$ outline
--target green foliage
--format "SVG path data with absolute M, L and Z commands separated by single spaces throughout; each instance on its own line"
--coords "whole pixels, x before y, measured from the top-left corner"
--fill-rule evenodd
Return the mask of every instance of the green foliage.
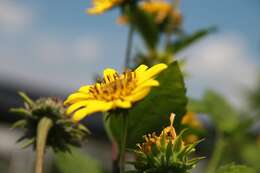
M 216 173 L 255 173 L 257 172 L 253 169 L 244 165 L 239 165 L 231 164 L 227 164 L 229 165 L 225 165 L 219 168 Z
M 167 47 L 168 52 L 171 52 L 175 54 L 186 48 L 194 43 L 199 40 L 203 38 L 209 34 L 216 31 L 216 28 L 214 27 L 210 27 L 212 28 L 202 29 L 198 31 L 197 31 L 190 35 L 185 35 L 179 38 L 178 40 L 174 41 L 168 45 L 168 49 Z
M 198 161 L 205 157 L 198 157 L 190 159 L 191 154 L 195 151 L 196 146 L 199 142 L 192 144 L 184 145 L 182 139 L 184 130 L 173 140 L 173 141 L 164 135 L 159 138 L 153 140 L 159 140 L 151 145 L 151 152 L 144 151 L 142 146 L 135 150 L 133 150 L 136 160 L 132 163 L 135 167 L 137 173 L 163 173 L 161 172 L 168 173 L 186 173 L 195 166 Z
M 12 128 L 22 128 L 25 132 L 23 136 L 17 141 L 19 142 L 25 140 L 24 145 L 23 143 L 22 148 L 25 148 L 31 145 L 35 148 L 36 144 L 37 128 L 39 123 L 44 117 L 48 117 L 52 122 L 54 124 L 51 128 L 46 142 L 47 146 L 51 146 L 55 151 L 59 150 L 64 151 L 69 151 L 68 145 L 80 146 L 81 141 L 84 139 L 89 132 L 87 128 L 80 124 L 76 124 L 71 121 L 70 118 L 65 115 L 65 109 L 63 105 L 63 101 L 56 98 L 41 98 L 35 101 L 31 100 L 25 93 L 20 92 L 19 95 L 23 98 L 25 106 L 20 108 L 12 108 L 10 111 L 17 114 L 22 118 L 13 124 Z
M 251 112 L 257 116 L 260 117 L 260 79 L 258 79 L 258 84 L 255 89 L 250 92 L 249 93 L 249 101 L 250 105 L 249 105 L 251 109 Z
M 223 132 L 231 133 L 233 131 L 238 127 L 240 122 L 239 117 L 240 114 L 228 103 L 224 97 L 213 91 L 209 90 L 207 91 L 206 91 L 202 99 L 200 100 L 191 100 L 189 104 L 189 110 L 195 112 L 199 113 L 203 113 L 209 115 L 217 127 L 217 129 Z
M 55 164 L 57 167 L 59 171 L 59 173 L 102 173 L 102 171 L 101 167 L 97 161 L 92 159 L 84 153 L 84 154 L 75 149 L 71 149 L 71 153 L 59 153 L 55 154 Z
M 260 150 L 260 146 L 258 145 L 256 145 L 256 141 L 252 141 L 251 143 L 244 144 L 244 146 L 240 151 L 241 156 L 244 160 L 242 161 L 245 162 L 247 164 L 252 166 L 259 171 L 260 171 L 260 156 L 259 152 Z
M 155 50 L 156 47 L 159 41 L 159 31 L 157 26 L 155 22 L 154 23 L 154 18 L 149 14 L 145 12 L 139 8 L 135 7 L 131 7 L 127 12 L 128 16 L 129 16 L 130 22 L 132 26 L 135 30 L 139 32 L 141 36 L 144 41 L 146 46 L 151 50 Z
M 172 112 L 176 114 L 175 121 L 175 126 L 178 130 L 183 115 L 186 113 L 186 107 L 187 103 L 186 90 L 183 79 L 182 74 L 180 70 L 177 62 L 173 62 L 175 63 L 170 64 L 167 69 L 158 76 L 158 81 L 160 82 L 160 86 L 156 88 L 152 89 L 151 93 L 143 100 L 136 104 L 133 108 L 129 110 L 128 118 L 127 139 L 126 143 L 128 148 L 134 148 L 136 144 L 142 141 L 142 136 L 147 133 L 157 131 L 161 131 L 163 127 L 168 126 L 169 117 Z M 106 125 L 110 135 L 118 144 L 122 144 L 120 140 L 122 135 L 121 127 L 122 125 L 122 116 L 118 115 L 119 116 L 110 115 L 106 121 Z

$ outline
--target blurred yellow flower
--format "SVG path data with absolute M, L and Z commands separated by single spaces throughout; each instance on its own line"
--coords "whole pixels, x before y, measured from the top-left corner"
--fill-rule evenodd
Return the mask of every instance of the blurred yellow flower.
M 198 118 L 196 114 L 193 112 L 187 112 L 182 119 L 182 122 L 180 122 L 184 125 L 187 125 L 193 128 L 199 129 L 203 128 L 203 124 L 201 122 Z
M 129 22 L 129 17 L 126 15 L 122 15 L 118 17 L 116 21 L 118 24 L 123 25 L 127 25 Z
M 92 0 L 93 7 L 92 7 L 88 9 L 87 8 L 87 13 L 92 15 L 99 14 L 100 14 L 106 11 L 111 9 L 116 6 L 120 5 L 124 0 Z
M 147 12 L 155 16 L 155 19 L 157 23 L 162 23 L 168 16 L 172 12 L 173 8 L 171 4 L 163 0 L 153 0 L 149 1 L 145 1 L 145 2 L 141 4 L 141 9 L 142 9 Z
M 168 23 L 172 25 L 173 28 L 179 27 L 181 25 L 182 21 L 182 16 L 178 8 L 168 2 L 164 0 L 152 0 L 148 1 L 145 1 L 138 4 L 138 7 L 147 13 L 148 13 L 155 17 L 155 22 L 158 24 L 160 24 L 166 21 L 166 19 Z M 117 18 L 117 23 L 120 24 L 125 25 L 129 23 L 129 17 L 125 14 L 123 14 Z
M 184 125 L 186 125 L 192 128 L 197 129 L 202 129 L 203 127 L 203 125 L 194 112 L 187 112 L 182 119 L 182 122 L 180 122 Z M 186 136 L 184 140 L 186 144 L 190 144 L 195 142 L 199 140 L 199 137 L 198 136 L 193 134 L 190 134 Z
M 144 98 L 150 91 L 152 87 L 159 86 L 159 82 L 155 78 L 160 72 L 167 68 L 167 65 L 163 64 L 158 64 L 148 69 L 147 65 L 140 65 L 135 71 L 127 70 L 122 74 L 119 75 L 114 69 L 108 68 L 104 70 L 103 75 L 103 81 L 99 83 L 92 85 L 83 86 L 76 92 L 70 95 L 64 103 L 64 104 L 69 106 L 67 110 L 68 115 L 73 115 L 72 119 L 76 122 L 91 114 L 95 112 L 105 112 L 117 108 L 121 108 L 126 109 L 131 107 L 133 103 L 138 101 Z

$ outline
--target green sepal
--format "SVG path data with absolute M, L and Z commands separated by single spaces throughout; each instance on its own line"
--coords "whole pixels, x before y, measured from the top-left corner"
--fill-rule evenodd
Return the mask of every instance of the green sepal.
M 26 93 L 20 91 L 20 92 L 17 93 L 22 97 L 22 98 L 26 104 L 30 107 L 33 107 L 34 105 L 34 101 L 27 96 Z

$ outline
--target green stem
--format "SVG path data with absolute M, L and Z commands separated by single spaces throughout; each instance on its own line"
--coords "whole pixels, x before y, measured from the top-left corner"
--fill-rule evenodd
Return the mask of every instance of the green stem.
M 216 170 L 222 155 L 222 154 L 225 144 L 223 137 L 221 134 L 218 134 L 216 144 L 215 142 L 215 146 L 213 152 L 213 153 L 210 160 L 208 164 L 208 166 L 206 170 L 206 173 L 215 173 Z
M 53 125 L 53 124 L 52 120 L 46 117 L 43 117 L 40 121 L 37 127 L 37 131 L 36 148 L 36 156 L 35 169 L 35 173 L 43 173 L 43 169 L 44 155 L 45 149 L 48 133 L 50 129 Z
M 128 68 L 129 68 L 129 66 L 131 55 L 132 45 L 133 39 L 133 35 L 134 31 L 133 26 L 130 26 L 128 33 L 127 40 L 126 52 L 125 57 L 125 69 Z
M 125 167 L 125 153 L 126 141 L 127 135 L 128 119 L 128 114 L 124 114 L 122 115 L 123 117 L 123 131 L 121 136 L 121 140 L 120 153 L 119 152 L 120 156 L 119 155 L 120 159 L 119 157 L 120 160 L 119 161 L 120 173 L 124 173 Z

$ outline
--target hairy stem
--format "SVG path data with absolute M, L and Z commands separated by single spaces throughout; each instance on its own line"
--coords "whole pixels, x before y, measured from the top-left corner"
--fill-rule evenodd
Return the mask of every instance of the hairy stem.
M 120 156 L 119 159 L 120 159 L 119 161 L 120 173 L 124 173 L 125 165 L 125 153 L 126 143 L 127 133 L 128 119 L 128 115 L 126 114 L 121 115 L 123 116 L 123 130 L 121 138 L 120 154 L 119 152 Z
M 127 40 L 126 50 L 125 57 L 125 66 L 124 64 L 125 69 L 128 68 L 129 68 L 130 61 L 131 55 L 132 45 L 133 39 L 133 35 L 134 31 L 133 26 L 130 26 L 128 33 Z
M 218 165 L 221 158 L 221 157 L 225 143 L 222 135 L 220 134 L 218 134 L 216 144 L 215 142 L 215 146 L 213 152 L 213 153 L 210 160 L 208 164 L 208 166 L 206 170 L 206 173 L 215 173 Z
M 45 149 L 48 133 L 50 129 L 53 125 L 53 124 L 52 120 L 46 117 L 43 117 L 40 121 L 37 127 L 37 131 L 36 148 L 36 156 L 35 169 L 35 173 L 43 173 L 43 169 L 44 155 Z

